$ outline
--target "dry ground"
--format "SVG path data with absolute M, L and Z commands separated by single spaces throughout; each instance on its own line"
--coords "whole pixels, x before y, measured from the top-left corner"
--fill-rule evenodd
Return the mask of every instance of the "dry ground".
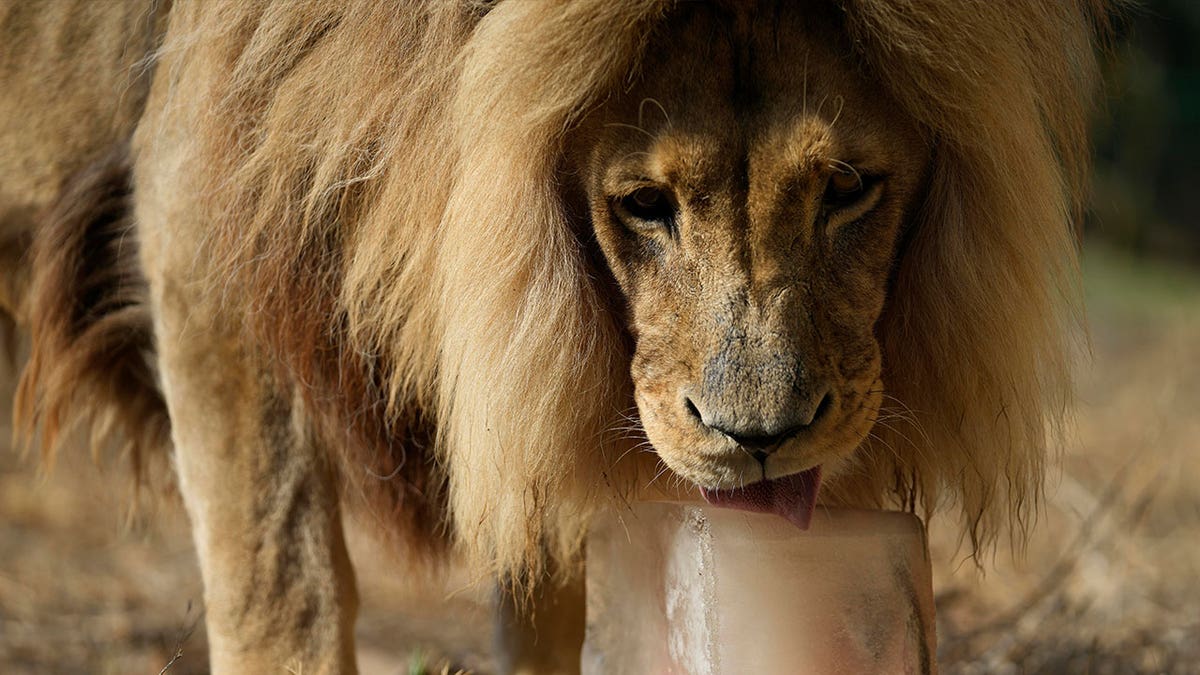
M 1138 263 L 1093 245 L 1084 258 L 1092 346 L 1092 362 L 1081 366 L 1075 429 L 1063 448 L 1061 471 L 1052 481 L 1045 511 L 1023 560 L 1004 548 L 987 565 L 988 575 L 981 580 L 971 564 L 949 554 L 954 544 L 935 521 L 932 527 L 942 661 L 949 673 L 1200 673 L 1200 277 L 1193 271 Z
M 1200 673 L 1200 274 L 1135 263 L 1094 246 L 1087 253 L 1086 273 L 1093 346 L 1093 362 L 1080 368 L 1081 393 L 1075 431 L 1063 449 L 1062 470 L 1055 476 L 1042 520 L 1022 563 L 1006 547 L 984 563 L 985 577 L 957 551 L 945 523 L 932 523 L 943 673 Z M 137 518 L 128 518 L 128 489 L 118 463 L 95 465 L 82 453 L 63 456 L 51 476 L 41 477 L 33 463 L 0 446 L 0 673 L 160 673 L 184 674 L 206 672 L 199 585 L 185 519 L 175 499 L 144 499 Z M 359 567 L 363 611 L 358 625 L 363 672 L 391 675 L 449 663 L 489 672 L 486 599 L 458 575 L 438 581 L 406 580 L 402 562 L 387 560 L 357 538 L 352 547 Z M 0 415 L 0 439 L 8 436 Z

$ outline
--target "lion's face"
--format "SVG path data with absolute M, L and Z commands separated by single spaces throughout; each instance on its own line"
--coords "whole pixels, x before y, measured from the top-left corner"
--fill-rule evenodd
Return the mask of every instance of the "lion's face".
M 636 401 L 645 432 L 662 460 L 677 474 L 707 489 L 727 489 L 820 467 L 827 478 L 835 474 L 868 434 L 882 401 L 881 351 L 875 334 L 904 223 L 913 211 L 930 153 L 915 126 L 857 70 L 846 47 L 828 41 L 839 32 L 824 19 L 794 15 L 755 19 L 734 35 L 703 7 L 689 7 L 670 33 L 655 40 L 634 87 L 592 116 L 581 171 L 596 238 L 626 301 L 635 350 L 631 368 Z

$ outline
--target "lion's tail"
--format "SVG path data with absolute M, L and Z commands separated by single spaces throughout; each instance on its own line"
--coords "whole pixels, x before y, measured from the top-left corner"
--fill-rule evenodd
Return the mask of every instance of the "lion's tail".
M 86 433 L 94 453 L 115 446 L 128 453 L 139 477 L 143 474 L 147 454 L 169 443 L 169 419 L 155 373 L 147 286 L 139 265 L 137 240 L 131 212 L 131 174 L 128 150 L 123 146 L 92 163 L 69 181 L 37 227 L 32 247 L 32 270 L 27 305 L 32 347 L 31 356 L 21 376 L 14 404 L 14 433 L 29 446 L 37 446 L 48 464 L 63 441 L 79 432 Z

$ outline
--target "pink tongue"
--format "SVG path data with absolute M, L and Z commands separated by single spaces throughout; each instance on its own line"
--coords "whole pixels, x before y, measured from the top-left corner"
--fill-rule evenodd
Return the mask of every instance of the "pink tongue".
M 775 480 L 765 480 L 739 488 L 724 490 L 711 490 L 702 488 L 702 494 L 708 503 L 715 506 L 764 513 L 771 513 L 784 517 L 802 530 L 808 530 L 820 484 L 820 466 Z

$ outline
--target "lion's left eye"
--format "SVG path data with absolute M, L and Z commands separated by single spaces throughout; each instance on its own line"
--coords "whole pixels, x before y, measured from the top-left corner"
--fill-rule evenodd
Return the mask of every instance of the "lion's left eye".
M 661 189 L 647 186 L 638 188 L 625 196 L 614 201 L 614 209 L 619 219 L 628 227 L 635 230 L 645 230 L 655 228 L 671 229 L 676 215 L 676 206 L 671 196 Z
M 880 193 L 881 177 L 838 166 L 830 175 L 822 199 L 823 210 L 828 216 L 840 212 L 852 218 L 859 217 L 873 206 Z
M 830 195 L 836 197 L 850 196 L 861 192 L 863 186 L 860 173 L 848 171 L 837 171 L 830 176 L 829 182 L 827 190 Z

